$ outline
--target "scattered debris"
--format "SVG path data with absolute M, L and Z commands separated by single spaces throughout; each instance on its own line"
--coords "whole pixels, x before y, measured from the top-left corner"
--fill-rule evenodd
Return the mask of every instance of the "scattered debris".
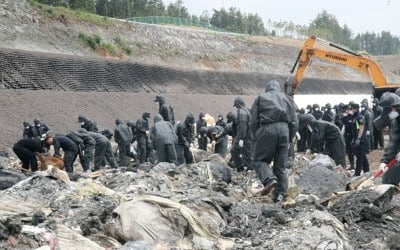
M 270 197 L 259 197 L 252 194 L 253 187 L 260 185 L 254 171 L 239 173 L 229 168 L 223 158 L 212 155 L 195 164 L 177 166 L 167 163 L 151 164 L 102 170 L 94 173 L 75 173 L 71 178 L 55 167 L 28 177 L 10 167 L 4 170 L 25 178 L 0 192 L 0 248 L 52 249 L 56 246 L 61 249 L 202 249 L 293 249 L 297 248 L 312 249 L 347 249 L 358 248 L 387 249 L 397 244 L 395 234 L 400 232 L 397 226 L 400 222 L 400 199 L 396 198 L 397 189 L 392 186 L 383 185 L 351 191 L 344 191 L 348 179 L 345 174 L 336 171 L 329 158 L 320 155 L 309 161 L 300 155 L 296 156 L 294 166 L 289 172 L 289 196 L 284 202 L 275 204 Z M 376 237 L 381 237 L 382 242 L 374 241 Z

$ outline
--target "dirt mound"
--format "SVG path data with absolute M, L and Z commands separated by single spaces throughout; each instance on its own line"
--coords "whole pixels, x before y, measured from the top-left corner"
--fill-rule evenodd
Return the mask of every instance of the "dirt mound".
M 307 194 L 312 194 L 317 195 L 321 200 L 325 199 L 330 198 L 333 193 L 339 191 L 344 191 L 346 184 L 350 179 L 343 173 L 339 173 L 335 171 L 333 162 L 328 156 L 320 154 L 318 155 L 304 167 L 297 171 L 295 178 L 295 182 L 299 187 L 300 193 Z

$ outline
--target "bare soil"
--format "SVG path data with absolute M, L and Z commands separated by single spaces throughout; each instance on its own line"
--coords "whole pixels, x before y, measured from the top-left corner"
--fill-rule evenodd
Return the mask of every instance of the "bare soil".
M 293 64 L 303 41 L 291 39 L 271 37 L 249 36 L 221 33 L 205 30 L 167 26 L 143 24 L 114 20 L 113 24 L 104 26 L 72 18 L 66 15 L 62 18 L 52 15 L 46 10 L 33 7 L 24 0 L 0 0 L 0 47 L 6 48 L 86 56 L 99 56 L 96 52 L 85 46 L 79 38 L 79 32 L 83 32 L 89 35 L 99 35 L 104 42 L 115 43 L 115 39 L 122 39 L 132 51 L 132 55 L 122 60 L 187 69 L 244 72 L 252 72 L 287 75 Z M 349 68 L 323 61 L 316 60 L 309 68 L 307 76 L 328 79 L 360 81 L 368 81 L 368 78 Z M 390 58 L 386 57 L 382 59 L 383 67 L 386 75 L 394 81 L 400 81 L 400 73 L 398 69 L 399 56 Z M 322 43 L 321 48 L 327 48 Z

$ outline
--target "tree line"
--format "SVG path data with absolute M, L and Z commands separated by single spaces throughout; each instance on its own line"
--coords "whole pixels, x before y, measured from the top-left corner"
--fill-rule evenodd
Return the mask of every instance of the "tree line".
M 337 43 L 344 45 L 353 50 L 360 51 L 365 51 L 374 55 L 383 55 L 396 54 L 400 53 L 400 38 L 387 31 L 383 31 L 379 33 L 369 32 L 355 34 L 347 25 L 340 25 L 336 17 L 326 11 L 322 11 L 309 25 L 302 25 L 296 24 L 290 21 L 277 21 L 267 20 L 265 24 L 259 14 L 245 13 L 238 9 L 233 7 L 229 8 L 213 9 L 212 13 L 205 11 L 199 16 L 191 15 L 185 6 L 183 0 L 177 0 L 167 5 L 161 0 L 35 0 L 41 3 L 56 6 L 63 6 L 68 8 L 80 10 L 108 17 L 121 18 L 151 16 L 165 16 L 186 18 L 206 22 L 217 27 L 231 32 L 255 35 L 269 35 L 283 37 L 303 39 L 308 36 L 313 35 Z

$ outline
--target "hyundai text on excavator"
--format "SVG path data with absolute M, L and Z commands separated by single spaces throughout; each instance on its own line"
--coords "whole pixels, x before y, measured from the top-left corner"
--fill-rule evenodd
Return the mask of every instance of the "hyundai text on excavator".
M 389 84 L 378 64 L 369 58 L 361 55 L 335 44 L 319 39 L 317 40 L 323 41 L 329 44 L 328 45 L 346 53 L 343 53 L 315 48 L 315 46 L 317 39 L 315 36 L 310 36 L 305 42 L 303 47 L 299 53 L 295 63 L 290 72 L 289 77 L 285 84 L 285 92 L 290 95 L 294 95 L 299 88 L 306 72 L 307 68 L 312 61 L 313 56 L 314 57 L 340 64 L 353 68 L 369 76 L 373 84 L 371 88 L 371 92 L 374 96 L 379 98 L 385 91 L 394 91 L 400 87 L 400 84 Z

